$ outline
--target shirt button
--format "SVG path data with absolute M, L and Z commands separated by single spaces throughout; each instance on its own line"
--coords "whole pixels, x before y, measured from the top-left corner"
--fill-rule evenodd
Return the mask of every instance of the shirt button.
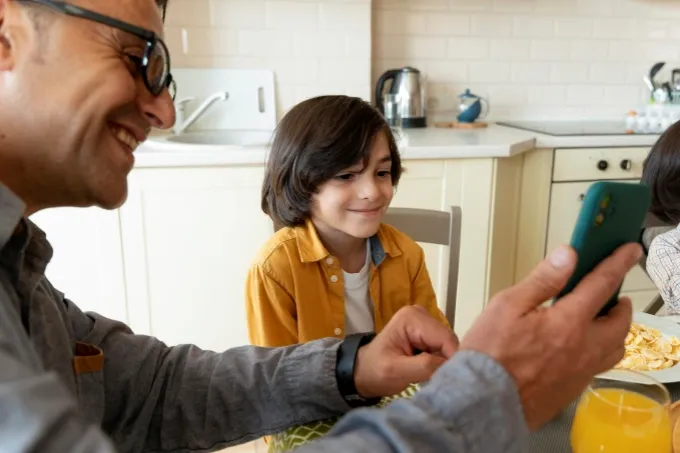
M 334 333 L 336 336 L 340 336 L 342 333 L 342 329 L 338 328 L 337 327 L 334 331 Z
M 334 283 L 338 282 L 338 277 L 336 275 L 332 275 L 330 278 L 330 280 Z
M 334 261 L 333 258 L 330 257 L 326 259 L 326 263 L 329 265 L 332 265 Z

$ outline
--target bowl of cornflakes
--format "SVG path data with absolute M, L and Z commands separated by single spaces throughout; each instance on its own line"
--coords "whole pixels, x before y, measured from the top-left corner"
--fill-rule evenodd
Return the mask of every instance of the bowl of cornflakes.
M 680 382 L 680 324 L 660 316 L 656 316 L 641 312 L 636 312 L 628 334 L 625 340 L 625 350 L 624 357 L 614 368 L 608 377 L 616 379 L 626 374 L 614 372 L 620 369 L 630 370 L 645 373 L 662 383 Z

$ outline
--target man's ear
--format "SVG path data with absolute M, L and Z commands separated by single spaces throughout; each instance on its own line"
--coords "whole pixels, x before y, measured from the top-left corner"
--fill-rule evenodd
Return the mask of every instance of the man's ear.
M 7 21 L 6 18 L 8 13 L 9 7 L 12 2 L 11 0 L 0 0 L 0 71 L 4 71 L 12 69 L 14 65 L 14 55 L 12 42 L 7 25 Z

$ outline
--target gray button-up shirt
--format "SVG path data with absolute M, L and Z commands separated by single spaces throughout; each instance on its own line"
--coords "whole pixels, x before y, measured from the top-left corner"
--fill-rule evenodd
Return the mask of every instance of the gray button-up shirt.
M 341 414 L 349 410 L 338 391 L 334 373 L 338 340 L 329 339 L 278 349 L 240 347 L 220 353 L 205 351 L 190 345 L 169 347 L 155 338 L 133 334 L 126 325 L 93 313 L 84 313 L 50 284 L 43 274 L 53 252 L 43 233 L 23 216 L 24 204 L 0 183 L 0 449 L 3 453 L 22 452 L 170 452 L 211 451 L 247 441 L 297 425 Z M 485 356 L 471 351 L 457 354 L 412 401 L 400 401 L 383 410 L 362 409 L 351 412 L 323 439 L 301 449 L 307 452 L 518 452 L 526 450 L 527 432 L 515 384 L 501 366 Z

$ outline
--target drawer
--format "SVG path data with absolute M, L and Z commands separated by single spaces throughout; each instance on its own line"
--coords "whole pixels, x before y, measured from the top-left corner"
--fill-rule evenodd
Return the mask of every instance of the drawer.
M 572 149 L 556 149 L 554 163 L 552 180 L 556 182 L 567 181 L 588 181 L 622 179 L 639 179 L 642 174 L 643 163 L 649 152 L 650 147 L 635 147 L 633 148 L 594 148 Z
M 560 183 L 552 184 L 550 203 L 546 247 L 545 254 L 549 253 L 560 245 L 569 243 L 582 204 L 581 197 L 593 182 L 586 182 Z M 635 266 L 628 274 L 623 284 L 622 291 L 631 292 L 655 290 L 655 285 L 640 266 Z M 620 181 L 633 183 L 637 181 Z

